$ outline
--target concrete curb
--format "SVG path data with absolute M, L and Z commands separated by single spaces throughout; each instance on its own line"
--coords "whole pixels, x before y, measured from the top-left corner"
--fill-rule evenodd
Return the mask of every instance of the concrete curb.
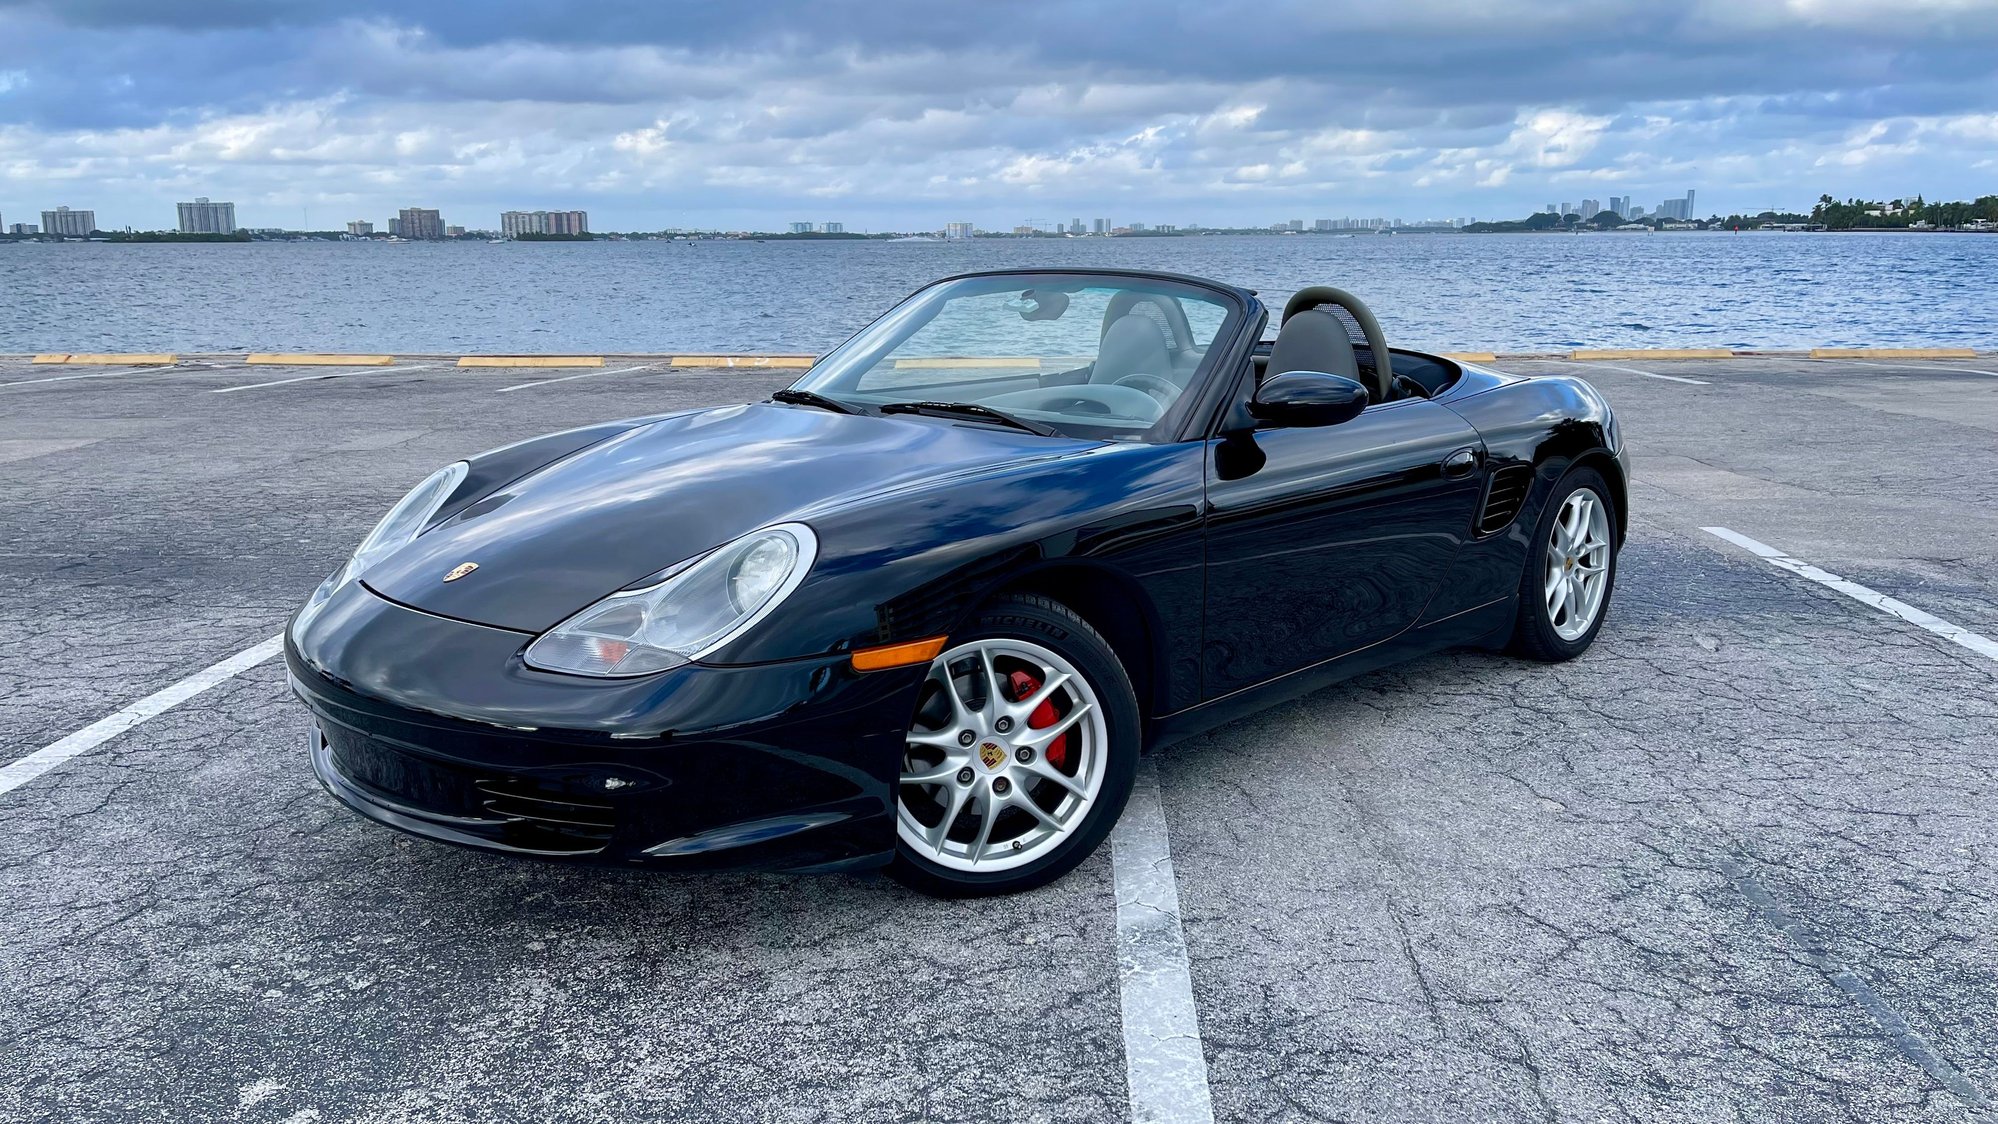
M 461 368 L 519 368 L 542 367 L 555 368 L 602 367 L 605 361 L 602 356 L 465 356 L 458 359 L 457 366 Z
M 1859 358 L 1942 359 L 1946 358 L 1967 359 L 1978 358 L 1976 350 L 1957 348 L 1812 348 L 1808 357 L 1815 359 L 1852 359 Z
M 250 353 L 243 359 L 249 365 L 315 366 L 386 366 L 395 363 L 394 356 L 386 354 L 366 355 L 324 354 L 316 353 Z
M 742 367 L 808 368 L 817 361 L 815 356 L 797 356 L 768 355 L 760 356 L 670 356 L 670 365 L 677 367 L 733 368 Z
M 1577 349 L 1569 352 L 1568 358 L 1579 361 L 1596 360 L 1665 360 L 1724 359 L 1734 357 L 1735 353 L 1732 349 Z

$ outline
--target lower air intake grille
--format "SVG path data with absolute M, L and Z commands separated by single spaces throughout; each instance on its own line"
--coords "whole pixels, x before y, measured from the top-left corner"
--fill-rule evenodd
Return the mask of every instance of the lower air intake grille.
M 492 813 L 572 842 L 600 846 L 610 841 L 615 827 L 615 811 L 610 805 L 576 799 L 572 794 L 517 779 L 497 780 L 481 779 L 473 782 L 485 808 Z
M 1495 533 L 1511 523 L 1520 510 L 1532 480 L 1531 466 L 1512 465 L 1497 469 L 1491 475 L 1484 504 L 1478 520 L 1478 534 L 1485 535 Z

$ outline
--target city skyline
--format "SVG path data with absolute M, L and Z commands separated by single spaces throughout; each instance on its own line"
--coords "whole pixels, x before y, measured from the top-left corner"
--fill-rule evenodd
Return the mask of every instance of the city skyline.
M 1475 8 L 1433 0 L 1349 12 L 1301 3 L 1153 6 L 1110 0 L 1079 21 L 1064 4 L 1027 0 L 1010 16 L 894 0 L 854 10 L 783 2 L 686 13 L 630 4 L 575 21 L 549 0 L 520 0 L 502 21 L 438 0 L 175 6 L 99 0 L 87 4 L 11 3 L 0 59 L 0 212 L 32 214 L 57 199 L 95 208 L 102 226 L 156 228 L 159 210 L 200 195 L 235 201 L 242 226 L 335 229 L 359 215 L 379 224 L 410 200 L 478 221 L 543 197 L 588 211 L 599 229 L 767 229 L 834 214 L 850 229 L 935 229 L 966 218 L 989 230 L 1107 212 L 1236 227 L 1316 214 L 1527 215 L 1549 200 L 1670 197 L 1697 182 L 1708 214 L 1806 207 L 1820 185 L 1841 195 L 1975 197 L 1998 167 L 1998 7 L 1945 0 L 1659 5 L 1601 0 L 1502 0 Z M 1126 25 L 1161 29 L 1139 37 L 1102 33 Z
M 1407 219 L 1397 216 L 1294 219 L 1243 224 L 1206 224 L 1196 220 L 1167 223 L 1133 219 L 1120 222 L 1106 218 L 1041 219 L 1005 224 L 954 220 L 928 227 L 906 225 L 852 233 L 905 233 L 931 231 L 951 238 L 998 232 L 1056 234 L 1162 233 L 1224 229 L 1311 231 L 1377 230 L 1393 228 L 1463 227 L 1478 221 L 1476 215 Z M 362 237 L 375 235 L 427 238 L 498 235 L 511 238 L 526 235 L 580 236 L 592 234 L 586 210 L 505 210 L 494 227 L 446 224 L 440 208 L 401 208 L 384 224 L 354 218 L 341 224 L 349 236 Z M 1610 196 L 1608 205 L 1587 196 L 1578 203 L 1547 203 L 1536 209 L 1540 213 L 1576 216 L 1585 221 L 1606 210 L 1627 217 L 1700 221 L 1721 215 L 1701 216 L 1696 209 L 1697 190 L 1688 189 L 1682 197 L 1667 197 L 1649 210 L 1629 196 Z M 191 202 L 177 202 L 177 234 L 205 234 L 338 231 L 340 227 L 259 227 L 236 223 L 234 201 L 212 201 L 204 195 Z M 96 225 L 94 208 L 73 209 L 66 205 L 42 212 L 41 233 L 78 237 L 96 231 L 166 232 L 166 227 Z M 848 234 L 844 220 L 792 221 L 782 224 L 788 234 Z M 743 233 L 779 233 L 775 226 L 736 228 Z M 723 228 L 663 227 L 655 232 L 715 230 Z M 1759 210 L 1808 210 L 1801 208 L 1767 207 Z M 16 235 L 37 231 L 16 229 Z
M 1095 218 L 1086 224 L 1082 218 L 1029 220 L 1006 228 L 955 219 L 938 226 L 848 231 L 844 220 L 792 220 L 786 232 L 763 228 L 665 227 L 654 230 L 592 231 L 587 212 L 580 210 L 504 210 L 497 228 L 448 223 L 440 208 L 404 207 L 381 229 L 368 219 L 350 219 L 339 229 L 240 226 L 235 223 L 235 203 L 202 197 L 178 203 L 175 230 L 119 228 L 97 222 L 94 208 L 73 208 L 66 204 L 41 212 L 42 224 L 6 223 L 0 210 L 0 232 L 13 237 L 82 238 L 99 235 L 114 241 L 163 241 L 168 234 L 199 239 L 219 236 L 385 238 L 409 240 L 570 238 L 575 239 L 693 235 L 734 237 L 821 236 L 857 237 L 931 233 L 949 239 L 994 236 L 1049 236 L 1256 233 L 1418 232 L 1464 230 L 1482 233 L 1604 227 L 1603 214 L 1631 221 L 1608 224 L 1625 229 L 1648 227 L 1663 229 L 1767 227 L 1772 220 L 1786 229 L 1841 229 L 1877 227 L 1922 230 L 1988 230 L 1992 194 L 1975 201 L 1928 199 L 1921 192 L 1884 200 L 1839 199 L 1823 192 L 1810 208 L 1771 206 L 1748 212 L 1699 214 L 1698 189 L 1688 188 L 1682 196 L 1667 196 L 1648 209 L 1632 196 L 1584 197 L 1578 202 L 1546 203 L 1525 218 L 1425 217 L 1409 220 L 1401 216 L 1292 218 L 1263 224 L 1223 225 Z M 1890 219 L 1874 225 L 1870 218 Z

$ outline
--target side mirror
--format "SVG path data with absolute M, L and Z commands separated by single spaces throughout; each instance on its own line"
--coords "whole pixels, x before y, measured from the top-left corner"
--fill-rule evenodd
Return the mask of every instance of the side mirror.
M 1254 418 L 1283 427 L 1304 428 L 1330 426 L 1348 421 L 1360 414 L 1370 401 L 1368 391 L 1357 381 L 1340 375 L 1311 371 L 1292 371 L 1265 378 L 1247 405 L 1247 410 Z

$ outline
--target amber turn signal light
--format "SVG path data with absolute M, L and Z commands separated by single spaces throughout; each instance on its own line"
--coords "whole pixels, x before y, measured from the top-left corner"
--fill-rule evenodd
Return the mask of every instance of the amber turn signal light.
M 943 649 L 947 641 L 945 635 L 932 638 L 855 650 L 850 657 L 855 671 L 865 672 L 918 664 L 925 664 L 934 659 Z

